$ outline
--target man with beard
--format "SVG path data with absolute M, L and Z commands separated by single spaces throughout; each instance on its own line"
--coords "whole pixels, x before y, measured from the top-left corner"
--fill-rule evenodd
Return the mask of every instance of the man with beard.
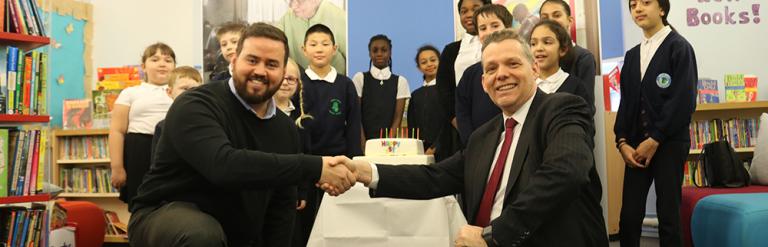
M 340 194 L 353 185 L 356 178 L 345 166 L 330 166 L 348 160 L 344 157 L 323 157 L 297 154 L 300 148 L 297 130 L 291 119 L 283 114 L 276 114 L 276 107 L 272 97 L 283 81 L 288 53 L 287 39 L 282 31 L 268 24 L 256 23 L 246 29 L 238 44 L 237 55 L 232 66 L 233 76 L 228 82 L 210 83 L 187 92 L 176 99 L 167 116 L 164 129 L 155 152 L 154 163 L 145 177 L 131 208 L 132 216 L 129 223 L 129 239 L 132 246 L 290 246 L 291 232 L 295 216 L 296 184 L 303 181 L 334 184 L 338 189 L 330 194 Z

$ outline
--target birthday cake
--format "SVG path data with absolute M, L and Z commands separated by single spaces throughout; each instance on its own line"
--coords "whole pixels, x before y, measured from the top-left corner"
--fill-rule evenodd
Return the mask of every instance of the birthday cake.
M 419 155 L 424 155 L 423 141 L 417 139 L 403 138 L 382 138 L 380 139 L 373 139 L 366 141 L 365 150 L 365 156 L 396 156 Z
M 427 164 L 434 163 L 434 157 L 431 155 L 425 155 L 424 152 L 423 142 L 419 139 L 405 138 L 381 138 L 379 139 L 373 139 L 366 141 L 365 148 L 365 156 L 360 157 L 356 157 L 356 159 L 361 159 L 380 164 Z

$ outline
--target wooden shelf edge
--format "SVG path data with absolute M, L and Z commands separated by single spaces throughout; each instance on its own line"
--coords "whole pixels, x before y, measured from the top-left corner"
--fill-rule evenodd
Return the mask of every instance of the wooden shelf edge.
M 18 196 L 0 197 L 0 205 L 5 204 L 23 203 L 34 202 L 44 202 L 52 200 L 49 194 L 37 194 L 39 195 L 22 196 Z
M 58 129 L 54 130 L 54 136 L 77 136 L 98 135 L 108 135 L 109 133 L 109 129 L 77 129 L 71 130 Z
M 37 48 L 50 44 L 50 38 L 45 36 L 25 35 L 25 34 L 6 32 L 0 32 L 0 43 L 7 45 L 11 45 L 16 46 L 24 50 L 24 51 L 28 51 Z
M 119 193 L 62 193 L 58 195 L 60 196 L 58 197 L 65 198 L 117 198 L 119 197 Z
M 77 160 L 57 160 L 56 163 L 60 165 L 65 164 L 101 164 L 110 163 L 110 159 L 81 159 Z
M 23 123 L 48 123 L 50 120 L 50 116 L 46 115 L 26 115 L 6 114 L 0 114 L 0 122 Z
M 104 238 L 104 242 L 107 243 L 128 243 L 128 241 L 127 236 L 119 235 L 105 235 Z
M 764 108 L 768 108 L 768 101 L 757 101 L 753 102 L 733 102 L 719 103 L 701 104 L 697 104 L 696 111 L 708 111 L 731 110 L 755 109 Z
M 749 153 L 754 152 L 755 148 L 753 147 L 747 147 L 745 148 L 734 148 L 735 153 Z M 702 149 L 693 149 L 689 150 L 689 155 L 700 154 L 702 154 Z

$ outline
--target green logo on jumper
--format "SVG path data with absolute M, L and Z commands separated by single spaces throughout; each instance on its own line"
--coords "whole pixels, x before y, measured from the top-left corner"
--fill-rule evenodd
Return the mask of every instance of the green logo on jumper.
M 331 99 L 329 113 L 336 116 L 341 115 L 341 101 L 337 99 Z

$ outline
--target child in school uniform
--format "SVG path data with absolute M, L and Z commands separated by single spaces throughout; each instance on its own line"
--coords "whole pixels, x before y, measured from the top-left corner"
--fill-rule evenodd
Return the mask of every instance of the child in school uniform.
M 310 121 L 306 121 L 305 129 L 309 132 L 310 149 L 313 154 L 346 155 L 350 157 L 362 155 L 361 142 L 361 117 L 357 94 L 353 82 L 347 77 L 338 73 L 334 67 L 330 65 L 330 60 L 337 50 L 333 34 L 327 26 L 320 24 L 316 24 L 308 29 L 305 38 L 305 43 L 303 49 L 304 54 L 310 61 L 309 67 L 302 73 L 304 109 L 315 118 Z
M 361 100 L 361 109 L 363 129 L 365 139 L 372 139 L 379 138 L 383 130 L 388 128 L 393 130 L 400 127 L 405 106 L 405 102 L 410 96 L 410 91 L 406 77 L 393 74 L 392 69 L 391 51 L 392 47 L 391 40 L 383 34 L 372 36 L 368 45 L 370 60 L 370 70 L 366 72 L 358 72 L 352 79 L 358 94 Z
M 299 97 L 293 97 L 294 105 L 300 105 L 313 118 L 300 121 L 304 128 L 300 130 L 303 143 L 307 143 L 305 153 L 317 155 L 323 154 L 332 156 L 343 155 L 350 157 L 362 155 L 361 140 L 361 118 L 359 100 L 353 82 L 347 77 L 338 73 L 331 63 L 331 59 L 335 53 L 337 48 L 333 34 L 330 28 L 322 24 L 315 24 L 306 31 L 303 53 L 311 63 L 301 76 L 302 88 Z M 307 231 L 303 232 L 304 239 L 308 239 L 318 209 L 324 193 L 321 189 L 312 189 L 307 195 L 307 204 L 302 213 L 308 215 L 302 223 Z M 299 101 L 303 99 L 303 104 Z
M 236 55 L 236 49 L 243 31 L 246 27 L 244 23 L 238 22 L 228 22 L 221 25 L 216 31 L 216 37 L 219 43 L 221 56 L 217 57 L 217 62 L 212 73 L 210 75 L 210 80 L 227 80 L 231 78 L 230 65 L 235 57 Z
M 594 56 L 590 51 L 578 45 L 574 41 L 572 49 L 572 56 L 567 59 L 561 59 L 560 64 L 562 70 L 579 79 L 583 83 L 590 97 L 589 101 L 594 101 L 594 89 L 596 70 L 596 64 Z M 570 34 L 571 27 L 574 19 L 571 13 L 570 5 L 564 0 L 545 0 L 542 4 L 539 13 L 542 20 L 551 20 L 555 21 L 559 24 Z M 573 42 L 573 37 L 570 38 Z
M 592 107 L 592 111 L 594 115 L 594 102 L 585 88 L 584 84 L 576 77 L 562 70 L 560 66 L 560 61 L 573 55 L 572 44 L 570 37 L 565 29 L 557 23 L 551 20 L 543 20 L 533 27 L 529 41 L 535 60 L 539 66 L 539 78 L 537 78 L 538 88 L 546 93 L 564 92 L 573 94 L 580 97 L 586 101 L 588 105 Z
M 472 20 L 475 10 L 483 6 L 491 4 L 491 0 L 459 0 L 456 6 L 459 14 L 461 26 L 464 28 L 465 32 L 462 36 L 461 40 L 447 44 L 441 51 L 440 63 L 436 79 L 436 84 L 439 94 L 440 101 L 443 106 L 443 111 L 448 115 L 449 121 L 444 123 L 438 136 L 435 147 L 435 160 L 438 162 L 451 156 L 457 151 L 463 148 L 459 134 L 455 110 L 456 88 L 463 74 L 468 67 L 480 61 L 482 44 L 477 36 L 477 30 Z
M 465 70 L 456 88 L 455 97 L 455 116 L 458 127 L 459 135 L 463 144 L 466 144 L 472 132 L 497 115 L 502 111 L 491 100 L 482 87 L 482 80 L 483 70 L 481 62 L 477 62 Z M 507 28 L 511 27 L 513 19 L 512 14 L 503 5 L 495 4 L 491 4 L 480 7 L 476 10 L 472 20 L 477 30 L 479 38 L 481 42 L 492 33 Z
M 416 63 L 419 70 L 423 75 L 424 82 L 422 87 L 415 90 L 411 95 L 407 113 L 408 128 L 418 133 L 418 138 L 422 140 L 427 154 L 434 154 L 435 149 L 434 145 L 441 123 L 448 121 L 447 116 L 442 109 L 436 86 L 436 77 L 440 54 L 436 48 L 430 45 L 425 45 L 418 49 L 416 57 Z
M 295 120 L 297 115 L 293 116 L 297 113 L 295 105 L 293 104 L 291 100 L 296 93 L 299 86 L 300 76 L 299 67 L 293 59 L 289 58 L 286 64 L 286 70 L 285 74 L 284 79 L 278 91 L 273 96 L 277 108 L 287 115 L 291 117 Z
M 696 107 L 696 83 L 698 79 L 697 64 L 694 50 L 688 41 L 671 27 L 667 20 L 670 13 L 670 0 L 630 0 L 628 6 L 634 21 L 644 34 L 643 42 L 626 52 L 621 73 L 620 89 L 621 99 L 614 127 L 616 138 L 616 146 L 619 150 L 626 165 L 620 219 L 620 240 L 622 246 L 639 246 L 642 222 L 645 216 L 647 194 L 651 183 L 655 184 L 657 212 L 659 223 L 659 241 L 662 246 L 682 246 L 682 239 L 680 215 L 681 190 L 684 164 L 687 158 L 690 146 L 689 124 Z
M 190 66 L 180 66 L 171 71 L 168 83 L 167 93 L 170 98 L 174 100 L 183 93 L 187 91 L 202 85 L 202 77 L 198 70 Z M 161 135 L 165 120 L 161 120 L 156 125 L 154 134 L 152 140 L 152 152 L 150 158 L 150 162 L 154 156 L 154 152 Z
M 142 56 L 142 67 L 146 75 L 145 81 L 139 85 L 124 89 L 115 101 L 110 127 L 109 139 L 111 163 L 111 184 L 116 188 L 120 189 L 120 199 L 127 204 L 135 195 L 144 175 L 149 170 L 152 147 L 152 139 L 156 124 L 164 118 L 172 102 L 167 93 L 167 84 L 170 77 L 170 73 L 175 67 L 175 53 L 168 45 L 161 43 L 156 43 L 146 48 Z
M 273 98 L 278 109 L 293 119 L 300 130 L 300 138 L 302 142 L 302 152 L 309 153 L 306 140 L 307 131 L 303 131 L 304 127 L 302 122 L 306 120 L 311 120 L 312 116 L 304 112 L 303 107 L 301 74 L 298 64 L 292 59 L 288 57 L 284 78 L 279 90 L 275 94 Z M 308 192 L 315 193 L 313 184 L 309 183 L 301 183 L 297 188 L 298 191 L 296 209 L 298 211 L 294 223 L 294 237 L 292 242 L 292 246 L 306 246 L 308 239 L 306 238 L 311 231 L 312 225 L 303 223 L 314 219 L 314 212 L 307 213 L 308 209 L 306 211 Z M 294 96 L 298 96 L 298 104 L 295 106 L 292 100 Z

